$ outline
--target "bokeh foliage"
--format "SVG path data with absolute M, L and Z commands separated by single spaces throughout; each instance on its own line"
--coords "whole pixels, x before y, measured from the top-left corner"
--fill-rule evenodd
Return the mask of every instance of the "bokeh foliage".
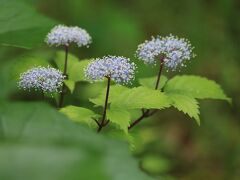
M 238 0 L 200 0 L 196 1 L 188 0 L 179 1 L 169 0 L 154 0 L 150 1 L 142 0 L 67 0 L 27 0 L 23 1 L 13 0 L 0 0 L 0 23 L 1 27 L 0 34 L 0 43 L 25 48 L 21 49 L 13 47 L 1 46 L 0 51 L 0 81 L 1 85 L 0 98 L 3 103 L 16 100 L 27 101 L 41 101 L 37 93 L 30 96 L 27 92 L 18 92 L 16 85 L 16 77 L 28 67 L 35 65 L 44 65 L 50 62 L 53 66 L 56 65 L 54 61 L 58 55 L 54 49 L 47 48 L 43 42 L 45 35 L 53 25 L 58 22 L 69 25 L 77 25 L 87 29 L 93 38 L 93 44 L 88 49 L 72 47 L 70 52 L 81 59 L 88 59 L 108 54 L 123 55 L 129 57 L 139 64 L 137 77 L 153 76 L 156 71 L 155 67 L 148 67 L 134 59 L 134 55 L 137 45 L 152 35 L 166 35 L 170 33 L 188 38 L 195 47 L 196 57 L 187 67 L 178 72 L 164 72 L 169 78 L 175 74 L 195 74 L 207 77 L 218 82 L 233 100 L 231 108 L 226 103 L 209 101 L 201 103 L 201 127 L 197 126 L 194 121 L 190 121 L 188 117 L 181 114 L 172 109 L 159 112 L 152 120 L 148 119 L 134 131 L 131 138 L 134 139 L 134 152 L 140 161 L 142 169 L 152 175 L 172 179 L 237 179 L 240 175 L 239 169 L 240 165 L 239 127 L 240 111 L 240 87 L 239 83 L 240 71 L 239 54 L 240 30 L 240 4 Z M 95 96 L 103 88 L 102 84 L 96 84 L 77 83 L 73 93 L 78 98 L 67 97 L 67 104 L 91 106 L 87 99 Z M 54 105 L 51 99 L 47 99 Z M 10 148 L 7 144 L 4 148 Z M 99 157 L 95 153 L 93 157 Z

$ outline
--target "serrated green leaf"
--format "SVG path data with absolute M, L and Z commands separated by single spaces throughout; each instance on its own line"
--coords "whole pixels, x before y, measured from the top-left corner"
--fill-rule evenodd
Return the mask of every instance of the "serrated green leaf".
M 92 118 L 96 118 L 98 115 L 93 112 L 93 111 L 86 108 L 79 107 L 70 105 L 60 109 L 60 112 L 64 114 L 70 119 L 76 122 L 82 122 L 88 124 L 89 126 L 93 126 L 96 125 Z
M 75 82 L 71 80 L 65 80 L 64 82 L 66 86 L 67 86 L 71 93 L 73 93 L 73 92 L 75 88 Z
M 195 98 L 202 99 L 206 98 L 215 99 L 228 100 L 226 101 L 231 102 L 231 99 L 227 97 L 219 85 L 215 82 L 211 80 L 209 80 L 203 77 L 195 76 L 185 75 L 183 76 L 177 76 L 168 81 L 164 89 L 165 92 L 177 92 L 175 91 L 191 96 Z
M 188 115 L 189 115 L 192 119 L 193 117 L 200 126 L 200 120 L 199 116 L 200 112 L 199 111 L 199 107 L 198 103 L 196 99 L 188 95 L 187 95 L 180 93 L 167 93 L 172 102 L 172 106 L 173 106 L 178 109 L 178 110 L 183 112 Z
M 40 14 L 33 8 L 26 3 L 22 1 L 14 0 L 0 0 L 0 28 L 1 26 L 0 33 L 0 43 L 3 45 L 13 46 L 17 47 L 28 48 L 26 49 L 32 48 L 44 43 L 44 38 L 45 40 L 46 35 L 55 24 L 56 22 Z
M 124 109 L 139 109 L 144 108 L 149 109 L 153 108 L 158 109 L 162 109 L 170 106 L 171 102 L 167 96 L 162 92 L 158 90 L 154 90 L 144 87 L 138 87 L 136 88 L 128 89 L 119 94 L 112 100 L 111 107 L 120 107 Z
M 73 82 L 82 81 L 87 81 L 85 78 L 84 72 L 84 68 L 88 65 L 91 60 L 87 59 L 78 61 L 80 60 L 75 56 L 69 53 L 68 56 L 68 64 L 67 68 L 68 80 L 75 81 Z M 65 57 L 65 52 L 63 51 L 58 51 L 56 55 L 55 62 L 57 65 L 59 69 L 63 71 L 64 67 Z
M 116 85 L 112 85 L 114 86 L 110 86 L 109 100 L 108 101 L 110 104 L 114 99 L 115 97 L 129 89 L 130 88 L 124 87 L 126 86 Z M 106 95 L 106 88 L 95 98 L 90 98 L 89 101 L 93 103 L 97 106 L 104 106 L 105 99 Z
M 145 108 L 149 109 L 151 108 L 162 109 L 170 106 L 171 101 L 168 98 L 165 94 L 165 93 L 161 92 L 158 90 L 153 90 L 145 87 L 129 88 L 119 85 L 115 85 L 117 86 L 112 86 L 110 89 L 110 93 L 109 102 L 111 105 L 111 107 L 123 109 L 138 109 Z M 99 106 L 103 106 L 105 98 L 105 94 L 106 92 L 104 91 L 97 97 L 89 100 L 92 102 L 96 105 Z
M 130 113 L 128 111 L 121 109 L 116 109 L 112 108 L 108 110 L 107 111 L 107 119 L 111 122 L 119 126 L 121 130 L 122 129 L 125 133 L 128 133 L 128 127 L 130 124 L 131 116 L 130 118 Z
M 147 87 L 151 89 L 154 89 L 155 87 L 156 82 L 157 78 L 158 77 L 153 76 L 155 77 L 140 78 L 139 81 L 139 82 L 142 86 Z M 166 84 L 166 83 L 168 79 L 167 77 L 162 75 L 160 78 L 159 90 L 160 89 Z

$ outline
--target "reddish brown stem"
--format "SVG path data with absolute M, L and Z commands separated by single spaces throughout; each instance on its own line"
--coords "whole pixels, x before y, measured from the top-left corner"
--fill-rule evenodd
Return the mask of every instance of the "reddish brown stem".
M 97 131 L 100 132 L 104 126 L 108 124 L 108 122 L 105 122 L 107 109 L 109 96 L 110 88 L 110 84 L 111 78 L 109 77 L 107 77 L 107 88 L 105 102 L 104 108 L 103 115 L 101 122 L 100 124 L 99 122 L 99 127 Z
M 160 60 L 160 66 L 157 79 L 155 87 L 155 90 L 157 90 L 159 86 L 160 82 L 160 78 L 162 73 L 162 71 L 164 64 L 164 57 L 161 57 Z
M 155 110 L 151 112 L 149 111 L 151 110 L 146 110 L 145 113 L 143 108 L 142 111 L 142 115 L 132 123 L 130 125 L 128 128 L 128 130 L 132 129 L 135 126 L 141 122 L 144 118 L 149 117 L 153 115 L 158 111 L 156 110 Z M 156 91 L 159 87 L 160 81 L 160 79 L 162 72 L 164 64 L 164 56 L 160 56 L 160 65 L 158 74 L 156 83 L 155 88 Z
M 66 88 L 65 84 L 63 84 L 61 94 L 60 93 L 59 106 L 57 107 L 61 108 L 63 106 L 64 98 L 66 92 Z M 65 46 L 65 60 L 63 74 L 67 79 L 67 70 L 68 56 L 68 46 Z

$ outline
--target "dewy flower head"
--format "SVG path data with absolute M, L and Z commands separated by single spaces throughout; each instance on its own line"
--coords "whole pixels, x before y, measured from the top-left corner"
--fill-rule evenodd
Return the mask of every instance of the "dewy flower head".
M 146 41 L 142 44 L 139 45 L 136 54 L 138 58 L 142 60 L 147 64 L 155 64 L 157 59 L 161 56 L 163 57 L 164 65 L 170 69 L 175 70 L 179 65 L 183 66 L 185 61 L 190 59 L 195 56 L 192 52 L 193 48 L 188 40 L 181 38 L 176 37 L 172 35 L 170 35 L 166 37 L 160 37 L 160 36 L 156 38 L 152 37 L 152 40 L 148 41 Z
M 98 58 L 94 60 L 87 66 L 85 70 L 85 74 L 86 78 L 94 81 L 98 80 L 102 80 L 106 77 L 110 77 L 111 79 L 117 83 L 122 84 L 126 84 L 130 82 L 130 81 L 134 79 L 134 76 L 136 67 L 135 63 L 131 63 L 129 59 L 124 57 L 114 56 L 106 56 L 102 58 Z
M 62 87 L 65 76 L 62 73 L 62 72 L 54 68 L 48 67 L 40 67 L 40 66 L 31 69 L 25 72 L 20 75 L 20 79 L 18 84 L 21 89 L 28 90 L 34 89 L 36 90 L 40 90 L 44 92 L 49 93 L 60 92 L 61 87 Z
M 87 31 L 81 28 L 77 27 L 69 27 L 62 25 L 58 25 L 53 28 L 47 36 L 45 40 L 46 43 L 51 46 L 59 46 L 63 45 L 68 46 L 71 44 L 69 43 L 75 43 L 80 47 L 89 45 L 91 42 L 91 37 L 87 32 Z

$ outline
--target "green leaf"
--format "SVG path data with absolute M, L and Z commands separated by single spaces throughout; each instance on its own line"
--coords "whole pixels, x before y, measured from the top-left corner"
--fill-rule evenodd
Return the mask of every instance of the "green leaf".
M 111 107 L 123 109 L 138 109 L 145 108 L 149 109 L 151 108 L 162 109 L 170 106 L 171 101 L 168 98 L 164 93 L 157 90 L 153 90 L 145 87 L 129 88 L 119 85 L 115 85 L 117 86 L 111 86 L 110 89 L 110 93 L 109 102 L 111 105 Z M 105 90 L 97 97 L 89 100 L 92 102 L 96 105 L 98 106 L 102 106 L 104 105 L 105 97 L 106 90 Z
M 114 99 L 115 97 L 129 89 L 130 88 L 124 87 L 126 86 L 116 85 L 112 85 L 114 86 L 110 86 L 109 100 L 108 101 L 110 104 Z M 104 106 L 105 99 L 106 95 L 106 87 L 98 96 L 94 98 L 90 98 L 89 101 L 93 103 L 97 106 Z
M 15 80 L 18 80 L 21 73 L 22 73 L 32 68 L 39 66 L 43 66 L 45 67 L 50 66 L 50 65 L 47 60 L 44 59 L 40 57 L 32 56 L 22 56 L 14 60 L 13 65 L 11 67 L 11 78 Z
M 60 109 L 60 112 L 64 114 L 70 119 L 76 122 L 82 122 L 88 124 L 89 126 L 93 126 L 96 125 L 93 119 L 91 118 L 94 118 L 98 116 L 99 115 L 97 115 L 92 111 L 86 108 L 79 107 L 75 106 L 71 106 L 71 105 Z
M 231 99 L 226 96 L 220 86 L 215 82 L 202 77 L 194 76 L 189 76 L 185 75 L 183 76 L 177 76 L 172 79 L 168 81 L 164 89 L 165 92 L 181 92 L 195 98 L 202 99 L 208 98 L 213 99 L 217 99 L 226 100 L 231 103 Z
M 75 82 L 71 80 L 65 80 L 64 82 L 66 86 L 67 86 L 71 93 L 73 93 L 73 92 L 75 88 Z
M 107 110 L 107 117 L 109 121 L 119 126 L 121 130 L 122 129 L 127 135 L 128 131 L 128 127 L 130 124 L 131 116 L 130 118 L 130 113 L 127 111 L 122 109 L 118 109 L 110 108 L 111 109 Z
M 0 28 L 1 26 L 0 33 L 0 42 L 2 45 L 6 45 L 19 47 L 26 48 L 32 48 L 44 43 L 44 40 L 47 34 L 50 30 L 55 24 L 54 21 L 37 13 L 37 11 L 23 1 L 13 0 L 0 0 Z
M 162 109 L 170 106 L 171 101 L 169 99 L 164 93 L 158 90 L 154 90 L 144 87 L 138 87 L 136 88 L 128 89 L 120 93 L 112 100 L 111 107 L 119 107 L 125 109 L 139 109 L 143 108 L 150 109 L 152 108 L 157 109 Z
M 156 82 L 157 78 L 158 77 L 153 76 L 155 77 L 140 78 L 139 81 L 139 82 L 142 86 L 147 87 L 151 89 L 154 89 L 155 87 Z M 160 80 L 159 89 L 163 88 L 167 81 L 168 80 L 167 77 L 162 75 L 160 78 Z
M 200 120 L 199 116 L 200 112 L 199 111 L 199 107 L 198 103 L 196 99 L 188 95 L 183 94 L 179 93 L 169 93 L 167 94 L 172 101 L 172 106 L 173 106 L 178 109 L 178 110 L 183 112 L 188 115 L 189 115 L 192 119 L 193 117 L 200 126 Z
M 68 57 L 68 64 L 67 69 L 68 79 L 75 82 L 80 81 L 88 81 L 85 78 L 84 72 L 84 68 L 88 65 L 91 60 L 83 60 L 79 61 L 79 59 L 75 56 L 71 54 L 69 54 Z M 64 67 L 65 57 L 65 52 L 63 51 L 58 51 L 56 55 L 55 62 L 57 65 L 59 69 L 63 71 Z
M 127 144 L 112 139 L 90 131 L 86 128 L 72 122 L 56 110 L 46 104 L 32 103 L 2 103 L 0 106 L 0 160 L 0 173 L 1 179 L 32 179 L 73 180 L 77 179 L 90 180 L 96 179 L 101 180 L 125 179 L 138 180 L 148 180 L 152 179 L 142 172 L 139 168 L 135 158 L 131 157 Z

